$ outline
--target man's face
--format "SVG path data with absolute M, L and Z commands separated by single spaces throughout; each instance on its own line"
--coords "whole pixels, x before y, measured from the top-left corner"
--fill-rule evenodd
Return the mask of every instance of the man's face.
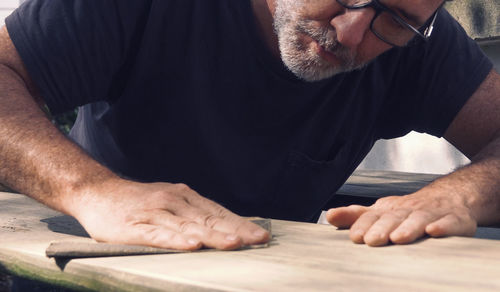
M 347 10 L 334 0 L 275 0 L 274 28 L 277 33 L 281 57 L 286 66 L 298 77 L 307 81 L 316 81 L 328 78 L 338 73 L 351 71 L 364 66 L 379 55 L 391 48 L 391 46 L 377 38 L 370 30 L 370 23 L 375 13 L 371 8 L 355 10 Z M 382 0 L 381 2 L 389 6 L 418 15 L 421 21 L 425 21 L 439 5 L 440 1 L 434 0 Z

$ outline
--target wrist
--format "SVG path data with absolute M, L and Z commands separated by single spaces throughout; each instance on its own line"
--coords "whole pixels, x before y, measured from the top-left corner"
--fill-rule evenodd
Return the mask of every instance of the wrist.
M 100 169 L 92 172 L 93 173 L 74 177 L 69 179 L 63 184 L 55 197 L 58 202 L 56 202 L 57 208 L 64 213 L 77 217 L 77 215 L 81 210 L 93 205 L 92 202 L 96 201 L 104 194 L 109 193 L 119 185 L 126 181 L 109 170 L 101 166 Z

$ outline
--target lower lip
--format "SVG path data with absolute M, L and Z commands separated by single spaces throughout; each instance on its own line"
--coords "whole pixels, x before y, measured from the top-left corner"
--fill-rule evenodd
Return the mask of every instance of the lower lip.
M 327 61 L 332 64 L 336 64 L 338 63 L 338 59 L 335 54 L 326 50 L 320 45 L 315 41 L 316 48 L 317 54 Z

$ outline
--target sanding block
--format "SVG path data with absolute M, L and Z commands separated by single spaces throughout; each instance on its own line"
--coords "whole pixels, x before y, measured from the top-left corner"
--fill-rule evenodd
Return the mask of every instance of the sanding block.
M 77 258 L 96 257 L 119 256 L 141 255 L 160 254 L 183 253 L 195 252 L 212 251 L 216 249 L 206 248 L 194 251 L 190 251 L 158 248 L 136 245 L 113 244 L 96 242 L 96 241 L 90 238 L 80 238 L 77 240 L 52 242 L 46 250 L 46 257 L 63 258 Z M 265 229 L 271 234 L 271 219 L 253 219 L 251 221 Z M 245 246 L 240 249 L 268 247 L 268 243 L 260 245 Z

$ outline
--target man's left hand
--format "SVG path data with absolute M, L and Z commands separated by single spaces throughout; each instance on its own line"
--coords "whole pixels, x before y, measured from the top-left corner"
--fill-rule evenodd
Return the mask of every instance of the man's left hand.
M 450 194 L 443 196 L 429 190 L 423 189 L 410 195 L 385 197 L 378 200 L 370 207 L 355 205 L 331 209 L 327 212 L 326 217 L 329 223 L 340 228 L 350 228 L 350 239 L 356 243 L 364 243 L 371 246 L 379 246 L 386 245 L 391 242 L 397 244 L 405 244 L 410 243 L 426 235 L 433 237 L 454 236 L 474 236 L 478 223 L 465 203 L 457 199 L 453 200 Z

